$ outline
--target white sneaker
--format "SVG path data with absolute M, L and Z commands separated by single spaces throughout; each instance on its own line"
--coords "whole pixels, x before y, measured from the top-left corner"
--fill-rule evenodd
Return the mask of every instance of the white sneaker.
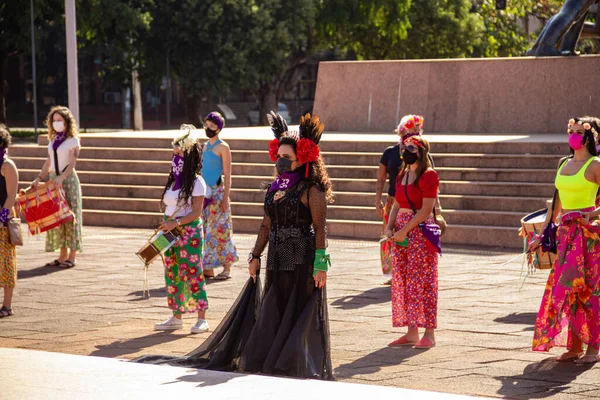
M 191 328 L 191 333 L 194 334 L 206 332 L 209 330 L 209 326 L 207 321 L 204 319 L 198 319 L 196 324 Z
M 158 323 L 154 325 L 154 330 L 164 331 L 181 329 L 183 325 L 183 324 L 182 320 L 177 318 L 174 315 L 167 320 L 161 323 Z

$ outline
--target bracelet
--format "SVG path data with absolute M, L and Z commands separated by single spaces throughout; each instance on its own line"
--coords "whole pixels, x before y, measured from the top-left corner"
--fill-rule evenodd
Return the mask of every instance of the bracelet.
M 177 226 L 181 226 L 180 218 L 176 218 L 175 220 L 177 224 Z
M 327 272 L 330 266 L 331 266 L 330 255 L 326 253 L 326 249 L 318 249 L 315 253 L 315 259 L 313 267 L 313 277 L 320 271 Z

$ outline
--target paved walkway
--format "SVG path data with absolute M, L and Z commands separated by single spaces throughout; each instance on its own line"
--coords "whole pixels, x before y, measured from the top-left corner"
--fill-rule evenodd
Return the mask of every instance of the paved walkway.
M 540 271 L 523 281 L 520 260 L 503 265 L 518 254 L 448 249 L 440 262 L 440 287 L 438 347 L 427 351 L 417 351 L 410 348 L 387 349 L 386 344 L 399 336 L 401 331 L 390 326 L 390 288 L 380 285 L 377 244 L 373 242 L 330 240 L 330 249 L 334 266 L 328 288 L 332 338 L 332 356 L 335 374 L 339 381 L 450 393 L 496 397 L 577 399 L 600 397 L 600 368 L 552 362 L 559 349 L 548 355 L 530 352 L 533 325 L 548 272 Z M 185 329 L 173 333 L 153 332 L 152 325 L 168 316 L 161 265 L 156 264 L 150 270 L 149 279 L 152 298 L 142 300 L 143 268 L 134 253 L 151 233 L 146 230 L 85 228 L 85 250 L 74 269 L 66 270 L 40 267 L 52 256 L 43 252 L 43 238 L 27 237 L 25 246 L 19 249 L 20 280 L 13 305 L 15 316 L 0 320 L 0 347 L 32 349 L 63 353 L 129 359 L 145 354 L 184 354 L 195 348 L 208 334 L 190 335 L 188 330 L 194 322 L 191 316 L 184 321 Z M 209 322 L 214 328 L 237 295 L 247 276 L 244 268 L 234 268 L 231 281 L 211 282 L 208 287 L 210 307 Z M 254 236 L 235 235 L 242 259 L 254 242 Z M 4 366 L 0 370 L 3 390 L 10 381 L 2 377 Z M 34 372 L 34 361 L 26 361 Z

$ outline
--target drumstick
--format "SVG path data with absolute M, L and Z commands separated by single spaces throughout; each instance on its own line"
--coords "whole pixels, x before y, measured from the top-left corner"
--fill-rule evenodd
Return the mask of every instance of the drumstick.
M 521 257 L 527 253 L 525 252 L 526 253 L 522 253 L 511 259 L 500 265 L 502 267 L 516 260 L 520 257 Z

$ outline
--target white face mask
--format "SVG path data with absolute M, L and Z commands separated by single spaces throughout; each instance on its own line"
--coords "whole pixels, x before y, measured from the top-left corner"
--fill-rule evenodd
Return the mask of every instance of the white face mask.
M 65 130 L 65 125 L 63 121 L 54 121 L 52 125 L 54 130 L 58 133 L 66 131 Z

